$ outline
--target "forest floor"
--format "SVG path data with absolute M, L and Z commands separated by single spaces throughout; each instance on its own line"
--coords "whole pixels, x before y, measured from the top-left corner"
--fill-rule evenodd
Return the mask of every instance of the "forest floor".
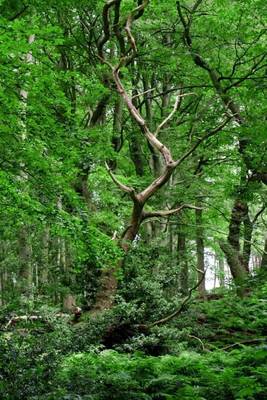
M 55 309 L 42 306 L 35 313 L 39 318 L 23 318 L 13 323 L 9 323 L 10 317 L 3 312 L 1 316 L 0 349 L 0 398 L 4 400 L 29 399 L 86 399 L 101 400 L 148 399 L 229 400 L 265 400 L 267 391 L 267 284 L 256 283 L 247 297 L 239 299 L 230 289 L 206 302 L 195 298 L 183 313 L 169 324 L 152 328 L 149 332 L 137 332 L 129 328 L 116 314 L 116 309 L 97 318 L 86 318 L 77 324 L 73 324 L 70 317 L 58 314 Z M 122 331 L 112 329 L 116 321 Z

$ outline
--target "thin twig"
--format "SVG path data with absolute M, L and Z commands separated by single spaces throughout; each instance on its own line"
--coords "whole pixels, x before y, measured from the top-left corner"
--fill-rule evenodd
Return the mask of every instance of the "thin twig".
M 257 338 L 253 339 L 249 339 L 235 343 L 228 345 L 220 349 L 219 350 L 223 351 L 231 348 L 236 346 L 240 346 L 244 344 L 254 343 L 261 342 L 265 342 L 267 339 L 265 338 Z

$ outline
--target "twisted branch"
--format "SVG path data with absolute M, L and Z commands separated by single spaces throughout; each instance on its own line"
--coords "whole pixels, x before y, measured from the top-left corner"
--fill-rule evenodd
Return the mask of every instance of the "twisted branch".
M 160 123 L 156 129 L 155 134 L 155 136 L 157 136 L 162 128 L 164 128 L 166 125 L 171 119 L 177 110 L 181 102 L 182 95 L 181 94 L 177 96 L 175 102 L 173 109 L 169 115 Z
M 132 198 L 136 199 L 136 196 L 134 188 L 126 185 L 121 182 L 117 179 L 108 165 L 106 161 L 105 164 L 105 165 L 108 172 L 110 176 L 113 181 L 118 187 L 118 188 L 124 192 L 128 193 Z
M 168 210 L 161 210 L 149 212 L 143 211 L 143 215 L 142 220 L 143 221 L 149 218 L 157 217 L 164 218 L 168 217 L 172 215 L 178 214 L 181 210 L 186 209 L 202 210 L 202 208 L 198 207 L 188 204 L 184 204 L 177 208 Z
M 111 7 L 118 3 L 118 0 L 110 0 L 104 5 L 102 13 L 103 25 L 103 33 L 101 37 L 99 39 L 97 44 L 98 52 L 98 56 L 102 59 L 104 59 L 104 54 L 103 49 L 105 44 L 106 44 L 110 37 L 110 31 L 109 14 Z

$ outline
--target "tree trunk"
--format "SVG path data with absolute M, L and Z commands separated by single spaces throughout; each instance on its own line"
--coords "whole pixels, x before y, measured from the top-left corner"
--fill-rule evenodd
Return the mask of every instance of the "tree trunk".
M 243 252 L 243 263 L 244 267 L 249 274 L 249 265 L 251 254 L 252 237 L 253 231 L 253 224 L 251 220 L 250 219 L 248 212 L 247 213 L 244 219 L 244 233 Z
M 112 141 L 111 139 L 113 150 L 114 148 L 115 153 L 117 153 L 121 150 L 122 144 L 122 124 L 123 112 L 122 114 L 123 108 L 123 104 L 122 100 L 120 96 L 118 96 L 115 102 L 114 108 L 113 119 L 113 128 Z M 117 164 L 116 159 L 109 161 L 110 169 L 115 170 L 117 166 Z
M 117 280 L 116 273 L 121 267 L 123 263 L 123 259 L 121 259 L 115 267 L 102 272 L 100 280 L 100 289 L 96 296 L 96 300 L 94 306 L 91 311 L 92 314 L 96 314 L 112 307 L 117 290 Z M 124 232 L 121 238 L 120 242 L 120 246 L 123 250 L 126 256 L 130 248 L 131 243 L 133 242 L 137 235 L 139 230 L 140 225 L 142 221 L 143 204 L 134 201 L 134 206 L 130 223 Z
M 143 176 L 144 174 L 144 157 L 143 157 L 141 144 L 138 136 L 135 130 L 132 130 L 131 134 L 129 136 L 129 146 L 130 156 L 133 162 L 135 169 L 136 175 L 139 176 Z M 133 89 L 132 94 L 133 99 L 133 103 L 136 108 L 138 108 L 138 104 L 137 97 L 138 93 L 136 89 Z M 137 83 L 138 82 L 133 81 L 133 87 L 135 88 Z
M 224 261 L 223 257 L 219 256 L 218 258 L 219 274 L 219 281 L 220 287 L 224 287 L 225 286 L 225 282 L 224 277 L 225 277 L 224 266 Z
M 226 256 L 227 262 L 231 271 L 231 274 L 237 287 L 237 291 L 239 295 L 243 296 L 245 294 L 246 290 L 244 286 L 247 276 L 247 272 L 241 262 L 239 253 L 226 241 L 220 241 L 220 246 L 222 250 Z
M 130 224 L 126 229 L 123 234 L 121 239 L 121 243 L 120 244 L 123 250 L 127 253 L 130 247 L 130 245 L 136 237 L 138 233 L 142 220 L 142 218 L 143 206 L 145 205 L 136 201 L 134 203 Z
M 264 249 L 262 257 L 260 266 L 261 270 L 263 270 L 267 271 L 267 237 L 265 238 Z
M 63 302 L 63 304 L 62 308 L 63 312 L 69 313 L 72 314 L 76 306 L 76 303 L 75 296 L 69 293 L 70 294 L 65 295 Z
M 49 258 L 49 238 L 50 234 L 48 225 L 47 227 L 46 225 L 42 234 L 42 242 L 41 261 L 41 266 L 39 269 L 39 275 L 41 288 L 45 285 L 47 284 L 48 280 Z
M 4 298 L 3 294 L 4 290 L 3 279 L 3 274 L 1 270 L 0 272 L 0 306 L 3 306 L 4 304 L 4 300 L 3 296 Z
M 205 278 L 205 276 L 203 280 L 203 274 L 205 274 L 205 270 L 204 249 L 204 240 L 203 217 L 202 213 L 203 213 L 201 209 L 196 209 L 195 213 L 196 221 L 196 237 L 197 259 L 197 265 L 198 279 L 199 283 L 201 281 L 200 285 L 198 286 L 198 290 L 200 297 L 204 298 L 206 297 Z
M 231 218 L 229 226 L 228 242 L 237 253 L 240 253 L 240 234 L 241 225 L 244 219 L 247 214 L 247 204 L 242 201 L 243 200 L 237 199 L 235 200 L 234 206 L 232 210 Z M 240 258 L 240 254 L 238 255 Z
M 32 264 L 31 266 L 32 249 L 30 241 L 29 232 L 27 228 L 24 226 L 20 228 L 18 236 L 19 255 L 20 263 L 19 275 L 20 283 L 19 281 L 20 291 L 28 296 L 30 293 L 32 282 Z
M 239 285 L 244 281 L 248 274 L 248 262 L 250 254 L 250 247 L 245 244 L 244 247 L 245 261 L 240 252 L 240 233 L 241 225 L 246 217 L 248 216 L 248 209 L 247 204 L 239 199 L 236 199 L 234 206 L 232 210 L 231 218 L 229 226 L 229 232 L 227 240 L 227 244 L 223 241 L 220 242 L 220 246 L 225 255 L 233 278 L 235 282 Z M 247 228 L 247 233 L 252 234 L 250 225 L 248 230 Z
M 186 237 L 184 232 L 182 228 L 180 226 L 178 231 L 177 246 L 177 259 L 180 272 L 180 289 L 183 296 L 185 296 L 188 294 L 189 286 L 189 275 L 187 258 L 186 245 Z
M 143 176 L 144 174 L 144 162 L 142 154 L 142 150 L 140 142 L 138 137 L 134 131 L 133 131 L 130 136 L 129 141 L 129 147 L 130 155 L 134 165 L 136 174 L 138 176 Z
M 152 101 L 151 100 L 148 91 L 152 89 L 152 84 L 149 83 L 148 77 L 144 74 L 143 79 L 143 88 L 145 93 L 144 96 L 145 112 L 147 124 L 149 128 L 149 129 L 153 129 L 153 122 L 152 117 L 153 119 Z M 150 167 L 153 172 L 154 176 L 156 176 L 160 175 L 162 167 L 161 162 L 161 157 L 159 152 L 155 151 L 156 150 L 152 147 L 148 141 L 148 147 L 151 154 L 151 158 L 149 163 Z

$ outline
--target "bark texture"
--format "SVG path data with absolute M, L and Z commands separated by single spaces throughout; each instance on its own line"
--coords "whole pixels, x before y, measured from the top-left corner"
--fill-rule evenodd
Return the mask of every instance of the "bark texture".
M 203 218 L 203 213 L 202 209 L 197 209 L 195 210 L 196 222 L 196 237 L 197 259 L 197 265 L 198 281 L 202 283 L 198 286 L 198 290 L 200 297 L 205 298 L 206 294 L 205 282 L 205 269 L 204 248 L 204 239 Z M 202 280 L 203 275 L 204 277 Z

